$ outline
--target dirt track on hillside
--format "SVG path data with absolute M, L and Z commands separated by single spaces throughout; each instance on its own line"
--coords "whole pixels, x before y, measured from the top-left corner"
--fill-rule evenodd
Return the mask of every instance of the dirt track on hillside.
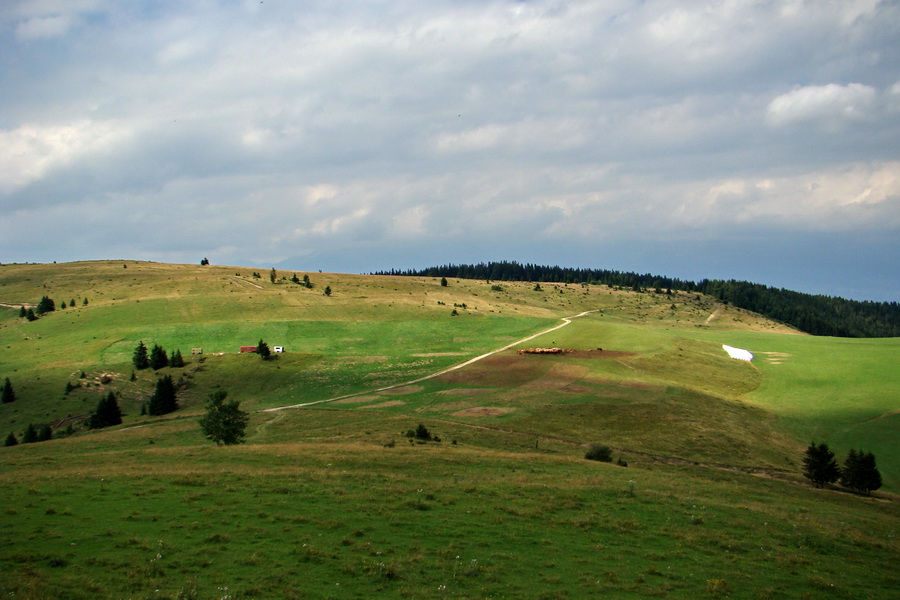
M 420 383 L 460 369 L 479 361 L 509 349 L 515 346 L 532 340 L 538 337 L 557 330 L 570 324 L 572 320 L 597 311 L 589 310 L 570 317 L 561 318 L 563 322 L 550 328 L 508 344 L 500 348 L 481 355 L 464 362 L 416 379 L 380 388 L 307 403 L 264 409 L 264 412 L 277 412 L 282 410 L 302 408 L 346 399 L 365 394 L 378 393 L 405 387 Z

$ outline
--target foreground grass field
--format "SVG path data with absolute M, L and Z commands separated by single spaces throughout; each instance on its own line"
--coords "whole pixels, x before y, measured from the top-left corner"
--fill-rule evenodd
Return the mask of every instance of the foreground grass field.
M 12 541 L 2 553 L 4 595 L 28 598 L 561 598 L 595 597 L 888 598 L 896 591 L 896 512 L 893 504 L 730 472 L 671 466 L 624 468 L 547 454 L 493 451 L 446 443 L 388 448 L 368 442 L 254 444 L 236 448 L 151 446 L 116 449 L 135 440 L 127 431 L 89 449 L 71 439 L 7 451 L 2 476 L 6 538 Z
M 0 449 L 3 523 L 8 542 L 0 554 L 0 593 L 17 598 L 578 598 L 586 597 L 893 598 L 896 594 L 898 460 L 896 442 L 897 341 L 814 338 L 694 295 L 625 292 L 602 287 L 459 281 L 309 273 L 312 290 L 289 282 L 292 273 L 279 273 L 275 283 L 246 269 L 128 262 L 0 266 L 0 361 L 0 376 L 12 380 L 18 400 L 0 406 L 0 426 L 19 435 L 29 423 L 54 423 L 58 440 Z M 799 473 L 801 454 L 812 437 L 843 452 L 859 446 L 876 453 L 886 486 L 870 498 L 807 486 Z M 161 370 L 184 382 L 178 411 L 159 419 L 139 415 L 159 373 L 140 370 L 132 381 L 131 353 L 140 340 L 185 353 L 186 367 Z M 252 413 L 246 446 L 217 448 L 202 438 L 197 422 L 209 392 L 222 388 Z M 510 349 L 436 378 L 421 378 L 546 329 L 583 310 L 592 312 L 522 345 L 576 348 L 563 356 L 521 355 Z M 101 431 L 64 431 L 112 389 L 126 413 L 124 425 Z M 17 307 L 45 296 L 77 302 L 31 323 L 18 318 Z M 583 460 L 585 447 L 594 442 L 608 444 L 628 468 Z M 289 351 L 270 362 L 236 350 L 262 338 Z M 757 357 L 753 364 L 727 359 L 722 343 L 750 349 Z M 413 443 L 404 433 L 422 422 L 441 442 Z M 267 409 L 340 398 L 334 402 L 271 412 Z

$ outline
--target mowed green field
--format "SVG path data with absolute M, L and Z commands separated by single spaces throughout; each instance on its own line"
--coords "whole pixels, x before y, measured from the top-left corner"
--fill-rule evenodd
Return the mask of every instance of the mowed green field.
M 290 283 L 291 272 L 279 272 L 275 284 L 245 268 L 106 261 L 57 265 L 3 265 L 0 273 L 0 331 L 0 376 L 14 382 L 17 402 L 0 406 L 0 429 L 20 434 L 28 423 L 58 423 L 53 441 L 0 449 L 3 524 L 9 541 L 0 555 L 0 592 L 16 598 L 580 598 L 585 597 L 892 598 L 896 592 L 898 458 L 896 454 L 897 341 L 815 338 L 692 294 L 633 293 L 592 286 L 489 282 L 365 276 L 308 272 L 313 290 Z M 886 486 L 870 498 L 809 487 L 799 474 L 803 450 L 812 437 L 842 452 L 857 447 L 875 452 Z M 183 381 L 179 411 L 158 419 L 139 415 L 159 373 L 140 371 L 132 382 L 131 353 L 139 340 L 184 353 L 186 367 L 161 371 Z M 197 422 L 210 391 L 224 389 L 252 414 L 246 445 L 219 448 L 202 438 Z M 111 389 L 119 394 L 126 422 L 108 430 L 65 433 L 67 416 L 87 415 Z M 501 352 L 434 378 L 428 375 L 545 330 L 582 311 L 592 312 L 519 346 L 576 349 L 562 356 Z M 27 324 L 14 307 L 44 295 L 76 304 Z M 583 460 L 589 443 L 607 443 L 628 468 Z M 236 351 L 261 339 L 288 350 L 271 362 Z M 404 433 L 422 422 L 442 441 L 415 444 Z M 722 343 L 754 351 L 753 364 L 727 359 Z M 266 410 L 336 399 L 301 408 Z

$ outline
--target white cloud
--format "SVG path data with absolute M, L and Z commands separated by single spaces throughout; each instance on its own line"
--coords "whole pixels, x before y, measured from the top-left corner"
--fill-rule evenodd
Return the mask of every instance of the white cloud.
M 829 84 L 822 86 L 808 86 L 799 88 L 778 96 L 771 101 L 767 110 L 767 117 L 770 123 L 777 126 L 789 125 L 801 123 L 818 123 L 830 126 L 838 126 L 844 123 L 872 118 L 876 103 L 876 91 L 873 87 L 857 83 L 852 83 L 847 85 Z
M 41 127 L 30 125 L 23 125 L 11 131 L 0 130 L 0 193 L 7 194 L 44 177 L 55 168 L 109 149 L 128 134 L 118 129 L 113 123 L 83 120 L 66 125 Z
M 47 17 L 34 17 L 26 20 L 20 23 L 16 26 L 16 37 L 21 40 L 28 40 L 57 37 L 66 33 L 73 24 L 73 20 L 70 16 L 56 15 Z
M 776 224 L 780 227 L 838 231 L 862 228 L 887 229 L 900 228 L 900 161 L 877 164 L 856 164 L 839 168 L 764 179 L 735 179 L 719 182 L 710 182 L 704 191 L 703 185 L 682 191 L 684 200 L 675 210 L 673 214 L 680 224 L 692 227 L 731 227 L 744 224 Z

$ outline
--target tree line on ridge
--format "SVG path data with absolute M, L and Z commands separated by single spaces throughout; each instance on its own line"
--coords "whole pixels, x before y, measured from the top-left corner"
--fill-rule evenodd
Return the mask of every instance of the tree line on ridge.
M 500 261 L 475 264 L 449 264 L 420 269 L 380 271 L 372 274 L 429 277 L 447 277 L 463 279 L 482 279 L 488 281 L 518 281 L 554 283 L 598 284 L 637 291 L 654 290 L 658 292 L 672 290 L 702 293 L 713 297 L 724 303 L 754 312 L 797 328 L 810 334 L 843 337 L 900 337 L 900 305 L 894 302 L 857 301 L 836 297 L 803 293 L 744 281 L 705 279 L 698 282 L 664 276 L 606 269 L 576 268 L 522 264 L 512 261 Z

